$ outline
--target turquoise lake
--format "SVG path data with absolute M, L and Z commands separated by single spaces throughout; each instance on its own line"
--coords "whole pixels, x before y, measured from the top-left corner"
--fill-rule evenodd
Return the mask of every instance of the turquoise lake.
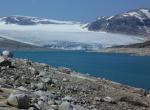
M 62 66 L 68 67 L 78 72 L 89 74 L 93 76 L 104 78 L 118 82 L 125 84 L 126 84 L 137 87 L 144 88 L 148 90 L 150 90 L 150 57 L 146 56 L 142 57 L 138 56 L 131 56 L 127 54 L 120 54 L 100 53 L 93 52 L 75 51 L 33 51 L 35 52 L 29 51 L 15 51 L 14 53 L 16 57 L 21 58 L 25 58 L 38 62 L 46 63 L 50 65 L 55 67 Z

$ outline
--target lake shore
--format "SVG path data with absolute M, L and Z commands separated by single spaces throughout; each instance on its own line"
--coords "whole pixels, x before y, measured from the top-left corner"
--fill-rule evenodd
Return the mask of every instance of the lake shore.
M 150 48 L 122 48 L 116 47 L 118 48 L 113 47 L 111 48 L 106 48 L 100 49 L 94 52 L 98 52 L 111 53 L 122 53 L 134 55 L 139 56 L 150 56 Z
M 11 93 L 11 99 L 15 93 L 15 96 L 19 98 L 18 94 L 26 94 L 26 96 L 30 98 L 31 103 L 29 105 L 25 102 L 28 106 L 27 105 L 28 109 L 34 108 L 38 108 L 37 110 L 45 109 L 58 110 L 113 110 L 120 109 L 131 110 L 135 109 L 144 110 L 150 110 L 150 92 L 143 89 L 139 88 L 132 87 L 111 81 L 100 78 L 93 77 L 85 75 L 63 67 L 58 68 L 54 68 L 48 65 L 43 63 L 33 62 L 29 60 L 24 59 L 20 59 L 14 58 L 12 61 L 12 68 L 5 67 L 1 67 L 0 77 L 0 84 L 1 88 L 0 89 L 0 109 L 13 110 L 17 110 L 23 108 L 22 103 L 17 102 L 17 106 L 14 106 L 14 103 L 10 102 L 13 100 L 9 100 Z M 25 101 L 22 98 L 21 101 Z M 12 99 L 15 100 L 17 99 Z

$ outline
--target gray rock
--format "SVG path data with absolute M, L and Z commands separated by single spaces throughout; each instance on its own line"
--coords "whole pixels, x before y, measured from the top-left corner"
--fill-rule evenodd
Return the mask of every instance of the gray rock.
M 41 82 L 40 84 L 39 82 L 36 86 L 38 90 L 42 90 L 46 91 L 47 89 L 47 85 L 46 84 Z
M 47 102 L 48 102 L 48 97 L 46 96 L 42 96 L 41 95 L 40 100 Z
M 40 77 L 44 77 L 48 76 L 48 73 L 44 71 L 40 71 L 39 75 Z
M 59 67 L 58 70 L 58 71 L 69 74 L 73 71 L 69 68 L 63 67 Z
M 30 99 L 28 95 L 26 94 L 16 94 L 12 93 L 12 95 L 11 93 L 7 100 L 7 104 L 9 104 L 9 105 L 23 109 L 25 109 L 29 108 L 30 104 Z
M 11 66 L 11 61 L 8 59 L 0 56 L 0 66 Z
M 46 97 L 44 96 L 48 97 L 48 100 L 52 100 L 57 99 L 59 98 L 50 91 L 45 91 L 39 90 L 34 92 L 37 96 L 41 97 L 42 96 Z
M 107 102 L 111 103 L 115 103 L 115 100 L 113 98 L 109 97 L 106 97 L 101 100 Z
M 101 98 L 97 97 L 94 97 L 94 101 L 101 101 Z
M 22 86 L 18 87 L 17 89 L 24 91 L 28 91 L 28 89 Z
M 38 101 L 38 104 L 41 110 L 45 110 L 45 105 L 44 101 Z
M 68 102 L 64 102 L 60 105 L 59 109 L 60 107 L 60 110 L 73 110 L 73 106 Z
M 65 97 L 61 99 L 64 101 L 66 101 L 71 102 L 75 100 L 75 99 L 69 96 L 65 96 Z
M 50 105 L 55 105 L 55 101 L 53 100 L 49 100 L 48 103 Z
M 55 83 L 53 81 L 52 78 L 48 77 L 44 77 L 40 79 L 45 83 L 49 84 L 50 85 Z
M 31 67 L 29 67 L 29 71 L 30 70 L 32 74 L 37 75 L 39 75 L 39 73 L 35 68 Z
M 0 78 L 0 84 L 5 84 L 6 83 L 6 79 L 2 78 Z
M 88 109 L 79 105 L 73 105 L 73 110 L 88 110 Z M 92 110 L 94 110 L 93 108 Z
M 146 97 L 150 98 L 150 94 L 147 94 Z
M 63 102 L 61 100 L 55 100 L 55 104 L 59 105 Z
M 121 97 L 120 101 L 128 102 L 129 103 L 133 105 L 146 107 L 150 107 L 150 100 L 146 98 L 143 98 L 137 95 L 128 95 Z
M 2 53 L 3 58 L 4 57 L 8 57 L 12 58 L 13 56 L 12 52 L 8 51 L 9 50 L 4 50 Z
M 34 90 L 36 89 L 36 85 L 33 83 L 31 83 L 30 86 L 31 89 Z
M 51 109 L 52 108 L 55 110 L 59 110 L 59 106 L 57 105 L 51 105 Z
M 68 82 L 69 80 L 70 79 L 64 78 L 63 77 L 63 82 Z

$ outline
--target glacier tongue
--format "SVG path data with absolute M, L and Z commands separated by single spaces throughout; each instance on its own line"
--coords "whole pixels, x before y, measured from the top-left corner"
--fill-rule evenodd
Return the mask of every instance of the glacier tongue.
M 109 47 L 119 45 L 126 45 L 130 44 L 143 42 L 146 39 L 139 37 L 124 35 L 116 34 L 112 34 L 104 32 L 90 32 L 86 30 L 84 30 L 80 24 L 64 24 L 66 25 L 49 24 L 41 25 L 43 24 L 38 25 L 28 26 L 18 25 L 12 24 L 8 24 L 0 23 L 0 36 L 2 36 L 5 38 L 22 42 L 33 44 L 41 46 L 48 46 L 52 48 L 68 49 L 75 50 L 92 49 L 96 49 L 104 47 Z

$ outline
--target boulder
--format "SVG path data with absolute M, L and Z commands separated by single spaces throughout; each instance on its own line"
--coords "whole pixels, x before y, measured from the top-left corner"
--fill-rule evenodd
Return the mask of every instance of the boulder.
M 72 70 L 68 68 L 64 67 L 60 67 L 59 66 L 58 71 L 69 74 L 73 71 Z
M 42 101 L 48 102 L 48 97 L 46 96 L 41 96 L 40 99 Z
M 38 83 L 36 86 L 38 90 L 41 90 L 46 91 L 47 89 L 47 85 L 46 84 L 41 82 L 42 83 Z
M 52 79 L 48 77 L 45 77 L 40 79 L 45 83 L 50 84 L 48 85 L 54 84 L 53 80 Z
M 75 99 L 69 96 L 65 96 L 65 97 L 61 99 L 64 101 L 66 101 L 71 102 L 75 100 Z
M 16 94 L 12 93 L 12 95 L 11 93 L 7 100 L 7 104 L 13 106 L 13 107 L 17 107 L 21 109 L 28 109 L 30 105 L 30 99 L 28 95 L 21 93 L 23 94 Z
M 69 82 L 69 79 L 63 78 L 63 82 Z
M 13 56 L 12 52 L 8 51 L 9 50 L 4 50 L 1 55 L 4 57 L 14 58 L 13 57 Z
M 11 61 L 8 59 L 1 56 L 0 57 L 0 66 L 11 66 Z
M 0 84 L 5 84 L 6 83 L 6 79 L 2 78 L 0 78 Z
M 73 106 L 68 102 L 63 102 L 60 106 L 60 110 L 73 110 Z
M 49 75 L 48 73 L 44 71 L 40 71 L 39 76 L 41 77 L 45 77 Z
M 147 94 L 146 97 L 150 98 L 150 94 Z
M 23 91 L 28 91 L 28 89 L 22 86 L 16 88 L 20 90 Z
M 39 99 L 38 104 L 40 108 L 40 110 L 48 110 L 50 106 L 49 106 L 47 102 L 40 100 Z
M 150 100 L 146 98 L 142 97 L 138 95 L 128 95 L 121 97 L 120 100 L 121 101 L 127 102 L 133 105 L 137 106 L 150 107 Z
M 39 73 L 35 68 L 31 67 L 29 67 L 29 71 L 30 70 L 32 74 L 37 75 L 39 75 Z
M 102 99 L 102 101 L 110 103 L 116 103 L 114 99 L 110 97 L 106 97 Z

